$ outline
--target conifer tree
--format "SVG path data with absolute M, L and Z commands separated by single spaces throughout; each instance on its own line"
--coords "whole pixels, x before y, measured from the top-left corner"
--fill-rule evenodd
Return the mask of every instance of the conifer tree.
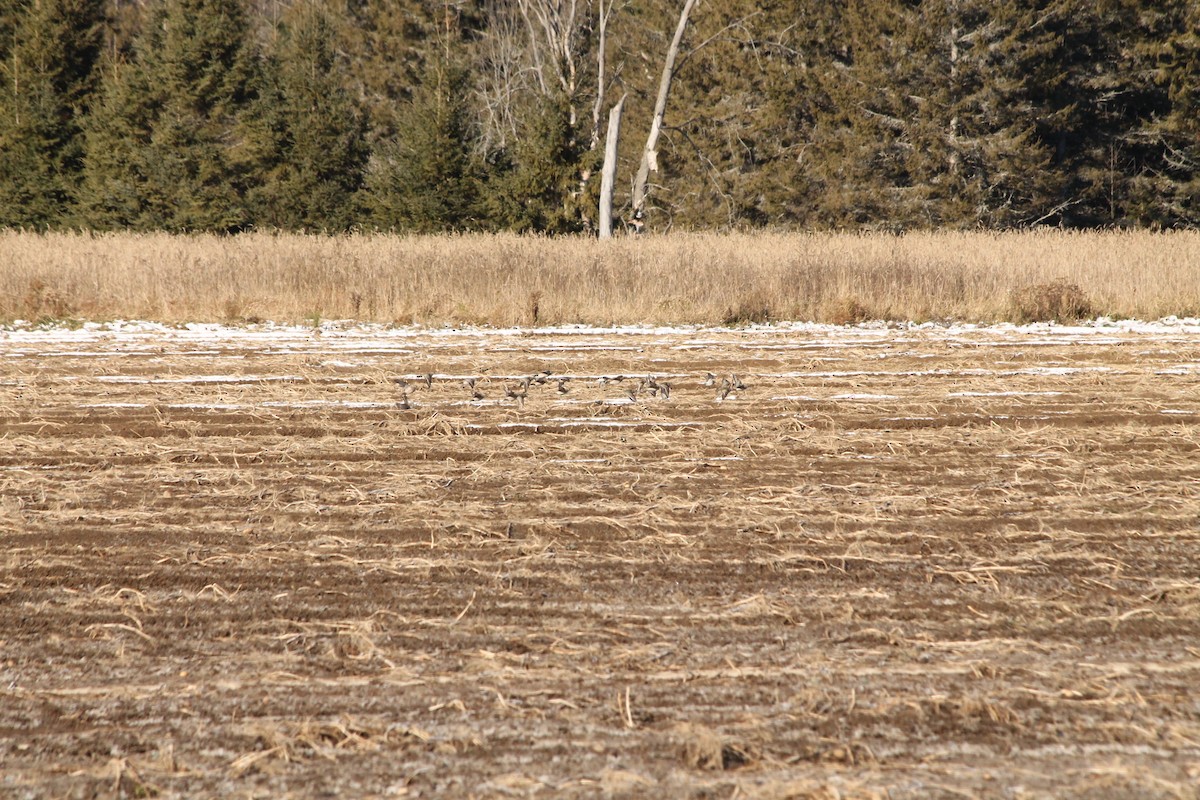
M 10 33 L 13 43 L 3 62 L 3 84 L 0 88 L 0 199 L 0 226 L 26 226 L 40 229 L 68 224 L 82 170 L 82 137 L 80 122 L 87 110 L 94 84 L 94 68 L 100 53 L 103 0 L 38 0 L 28 3 Z
M 243 0 L 167 0 L 152 16 L 136 42 L 136 61 L 115 66 L 106 78 L 104 94 L 89 122 L 83 207 L 85 218 L 97 227 L 197 231 L 236 231 L 252 223 L 244 194 L 252 180 L 242 140 L 236 135 L 259 86 L 258 64 Z
M 775 224 L 804 224 L 816 196 L 802 159 L 819 93 L 813 75 L 827 59 L 824 53 L 836 39 L 837 5 L 794 0 L 765 4 L 747 0 L 728 0 L 722 3 L 700 5 L 689 23 L 694 29 L 680 54 L 671 94 L 672 110 L 667 117 L 659 160 L 663 188 L 653 198 L 670 216 L 672 224 L 684 227 L 735 228 Z M 670 24 L 665 18 L 656 25 Z
M 400 129 L 401 117 L 414 97 L 416 89 L 424 83 L 434 60 L 465 62 L 468 38 L 484 26 L 484 16 L 480 12 L 485 0 L 452 0 L 448 2 L 423 0 L 389 0 L 385 2 L 368 2 L 364 0 L 348 0 L 344 3 L 345 13 L 339 15 L 339 46 L 346 52 L 348 89 L 362 99 L 369 121 L 368 140 L 371 144 L 390 141 Z M 342 7 L 340 2 L 331 6 Z
M 1008 227 L 1045 221 L 1061 195 L 1061 176 L 1050 168 L 1055 149 L 1040 134 L 1058 112 L 1048 100 L 1055 77 L 1044 65 L 1060 63 L 1063 56 L 1056 0 L 944 0 L 940 2 L 852 3 L 845 16 L 849 45 L 843 69 L 831 72 L 829 113 L 816 138 L 818 168 L 831 188 L 826 220 L 833 224 L 867 224 L 885 227 Z
M 580 231 L 582 224 L 572 193 L 577 191 L 580 159 L 583 154 L 565 99 L 528 109 L 515 145 L 493 161 L 493 172 L 486 188 L 485 206 L 489 225 L 501 229 L 523 232 L 558 234 Z
M 911 19 L 911 11 L 900 15 L 892 1 L 851 0 L 841 10 L 831 40 L 836 43 L 818 65 L 815 77 L 821 98 L 812 126 L 810 162 L 817 195 L 812 216 L 818 227 L 902 227 L 913 222 L 908 212 L 900 213 L 900 194 L 910 181 L 904 161 L 906 122 L 899 109 L 898 88 L 891 75 L 896 65 L 895 43 Z
M 20 19 L 28 0 L 0 0 L 0 63 L 7 61 L 16 41 L 15 36 Z
M 1139 224 L 1157 227 L 1200 226 L 1200 6 L 1190 0 L 1170 0 L 1139 9 L 1138 29 L 1146 34 L 1139 37 L 1131 55 L 1137 67 L 1136 74 L 1147 76 L 1146 94 L 1150 104 L 1139 116 L 1139 123 L 1123 137 L 1126 150 L 1137 154 L 1137 168 L 1131 180 L 1128 216 Z
M 345 230 L 358 222 L 357 193 L 362 183 L 368 152 L 364 137 L 365 125 L 364 115 L 347 93 L 345 77 L 334 54 L 334 23 L 322 2 L 301 0 L 282 18 L 276 52 L 269 62 L 269 73 L 261 96 L 245 126 L 252 156 L 252 166 L 261 183 L 249 192 L 254 219 L 257 226 L 297 230 Z
M 374 223 L 381 228 L 417 233 L 478 228 L 477 211 L 478 184 L 477 165 L 471 150 L 466 71 L 445 58 L 434 58 L 427 67 L 423 81 L 400 114 L 398 132 L 394 138 L 377 146 L 366 177 L 367 197 Z
M 1072 56 L 1059 62 L 1064 75 L 1058 105 L 1064 122 L 1056 132 L 1058 165 L 1068 181 L 1063 193 L 1064 223 L 1080 227 L 1137 225 L 1168 226 L 1196 223 L 1197 126 L 1194 103 L 1199 69 L 1196 62 L 1197 8 L 1190 0 L 1169 0 L 1151 5 L 1133 0 L 1078 0 L 1071 4 L 1070 24 L 1063 28 L 1064 50 Z

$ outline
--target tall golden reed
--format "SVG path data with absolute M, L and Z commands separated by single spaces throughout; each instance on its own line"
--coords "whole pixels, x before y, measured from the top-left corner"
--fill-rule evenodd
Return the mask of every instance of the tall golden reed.
M 856 321 L 868 319 L 995 321 L 1019 317 L 1013 299 L 1042 284 L 1074 285 L 1095 314 L 1146 319 L 1200 314 L 1200 232 L 1003 232 L 882 234 L 798 233 L 678 234 L 599 241 L 580 237 L 548 238 L 507 235 L 394 236 L 216 235 L 29 233 L 0 231 L 0 321 L 52 318 L 156 320 L 166 322 L 271 320 L 280 322 L 349 318 L 399 324 L 460 325 L 695 323 L 715 324 L 775 320 Z

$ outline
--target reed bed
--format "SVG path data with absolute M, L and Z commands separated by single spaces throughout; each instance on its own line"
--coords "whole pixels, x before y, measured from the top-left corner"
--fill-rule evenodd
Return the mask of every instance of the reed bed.
M 134 318 L 166 322 L 289 322 L 347 319 L 406 325 L 685 324 L 734 324 L 788 320 L 848 323 L 877 319 L 993 322 L 1100 316 L 1147 319 L 1200 314 L 1200 232 L 933 232 L 902 235 L 825 233 L 680 234 L 610 240 L 486 235 L 403 236 L 383 235 L 309 236 L 256 233 L 237 236 L 145 234 L 33 233 L 0 232 L 0 321 Z

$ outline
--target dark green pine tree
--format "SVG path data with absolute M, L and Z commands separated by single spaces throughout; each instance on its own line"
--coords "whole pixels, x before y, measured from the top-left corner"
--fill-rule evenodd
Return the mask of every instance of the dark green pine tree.
M 1062 57 L 1047 64 L 1060 78 L 1043 92 L 1046 103 L 1056 111 L 1040 133 L 1054 151 L 1052 167 L 1064 180 L 1056 222 L 1067 227 L 1089 227 L 1111 224 L 1123 215 L 1128 189 L 1119 143 L 1121 132 L 1131 126 L 1143 101 L 1131 93 L 1121 54 L 1131 35 L 1130 0 L 1064 0 L 1066 23 L 1057 26 L 1063 41 Z
M 96 104 L 88 125 L 86 167 L 82 206 L 84 219 L 96 227 L 230 232 L 243 229 L 253 223 L 245 195 L 254 178 L 248 171 L 252 163 L 240 134 L 247 110 L 256 98 L 259 82 L 258 61 L 243 0 L 169 0 L 154 12 L 136 42 L 134 63 L 116 64 L 106 77 L 103 99 Z
M 467 73 L 446 57 L 432 59 L 426 68 L 424 79 L 400 114 L 396 137 L 377 146 L 367 174 L 365 198 L 375 225 L 383 229 L 417 233 L 479 228 L 477 211 L 479 170 L 472 152 L 470 136 Z
M 800 225 L 809 223 L 815 194 L 804 159 L 819 93 L 813 76 L 819 64 L 828 63 L 828 50 L 836 39 L 838 4 L 813 3 L 809 0 L 788 0 L 766 4 L 752 0 L 728 0 L 719 4 L 699 6 L 691 19 L 672 85 L 659 158 L 661 188 L 652 195 L 655 205 L 669 213 L 672 225 L 688 228 L 742 228 L 769 225 Z M 656 24 L 669 35 L 672 20 L 666 16 Z M 651 225 L 661 224 L 657 215 L 651 215 Z
M 910 138 L 909 163 L 914 186 L 932 224 L 965 227 L 1005 228 L 1047 221 L 1052 215 L 1061 187 L 1061 175 L 1050 169 L 1054 151 L 1038 134 L 1039 127 L 1054 117 L 1058 110 L 1036 100 L 1059 78 L 1043 67 L 1061 61 L 1060 38 L 1055 29 L 1064 20 L 1063 3 L 1044 0 L 955 0 L 922 3 L 913 38 L 913 53 L 924 54 L 908 83 Z
M 339 45 L 347 54 L 348 86 L 355 95 L 363 99 L 371 128 L 367 138 L 371 143 L 391 140 L 398 132 L 400 113 L 412 98 L 413 88 L 421 84 L 426 57 L 438 47 L 433 31 L 441 31 L 445 16 L 425 0 L 391 0 L 387 2 L 368 2 L 364 0 L 346 0 L 340 28 Z
M 844 5 L 832 30 L 828 52 L 813 65 L 817 98 L 807 159 L 816 197 L 810 218 L 818 228 L 901 228 L 916 224 L 918 217 L 903 196 L 912 183 L 906 158 L 908 127 L 903 108 L 902 88 L 895 79 L 896 59 L 901 56 L 902 38 L 913 17 L 912 9 L 899 9 L 893 0 L 851 0 Z
M 1200 6 L 1192 0 L 1171 0 L 1139 8 L 1137 29 L 1140 33 L 1130 55 L 1150 85 L 1147 94 L 1153 99 L 1148 113 L 1140 115 L 1139 124 L 1123 136 L 1125 148 L 1138 154 L 1137 169 L 1131 180 L 1128 216 L 1138 224 L 1159 228 L 1200 226 Z
M 1064 28 L 1065 50 L 1072 56 L 1060 62 L 1065 79 L 1059 106 L 1064 109 L 1064 122 L 1056 133 L 1059 163 L 1071 180 L 1064 191 L 1064 223 L 1080 227 L 1137 225 L 1168 226 L 1196 223 L 1196 162 L 1197 9 L 1191 0 L 1170 0 L 1149 4 L 1132 0 L 1075 0 L 1069 26 Z
M 852 3 L 844 16 L 848 47 L 845 60 L 826 73 L 829 101 L 815 137 L 816 162 L 827 192 L 822 210 L 828 224 L 902 229 L 912 227 L 1010 227 L 1050 221 L 1062 191 L 1063 175 L 1051 168 L 1055 150 L 1041 133 L 1059 114 L 1048 94 L 1058 79 L 1050 68 L 1062 58 L 1062 39 L 1055 27 L 1064 16 L 1056 0 L 944 0 L 922 2 Z
M 366 127 L 363 113 L 347 92 L 344 75 L 334 51 L 334 25 L 324 4 L 311 0 L 303 0 L 291 8 L 281 21 L 275 54 L 270 60 L 263 92 L 245 126 L 252 165 L 262 184 L 251 189 L 249 197 L 256 226 L 293 230 L 342 231 L 359 222 L 356 201 L 369 153 L 364 137 Z
M 16 31 L 28 0 L 0 0 L 0 62 L 7 61 L 14 45 Z
M 101 48 L 103 0 L 34 0 L 12 21 L 11 42 L 3 62 L 3 82 L 0 93 L 0 227 L 28 227 L 42 229 L 68 224 L 82 172 L 83 138 L 80 123 L 86 113 L 95 81 L 95 68 Z
M 559 101 L 533 100 L 520 123 L 520 134 L 510 152 L 495 154 L 483 204 L 489 226 L 505 230 L 554 234 L 578 232 L 583 224 L 573 193 L 579 189 L 580 160 L 584 155 L 577 133 L 571 128 L 567 103 L 564 97 Z

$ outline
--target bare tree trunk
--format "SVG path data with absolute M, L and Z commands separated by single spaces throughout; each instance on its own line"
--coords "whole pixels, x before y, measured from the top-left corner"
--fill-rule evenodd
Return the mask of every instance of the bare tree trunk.
M 612 206 L 620 128 L 624 103 L 627 96 L 623 95 L 616 105 L 610 110 L 608 128 L 605 143 L 605 153 L 602 171 L 599 205 L 599 239 L 608 239 L 612 237 Z
M 633 187 L 632 206 L 634 219 L 640 220 L 644 215 L 648 178 L 651 171 L 657 172 L 657 143 L 660 133 L 677 57 L 690 14 L 698 0 L 686 0 L 672 41 L 665 60 L 649 134 Z
M 608 23 L 615 0 L 608 0 L 607 6 L 604 0 L 599 0 L 598 16 L 597 69 L 597 92 L 592 114 L 593 122 L 593 128 L 591 136 L 589 150 L 594 151 L 598 145 L 600 134 L 600 120 L 606 92 L 606 32 Z

